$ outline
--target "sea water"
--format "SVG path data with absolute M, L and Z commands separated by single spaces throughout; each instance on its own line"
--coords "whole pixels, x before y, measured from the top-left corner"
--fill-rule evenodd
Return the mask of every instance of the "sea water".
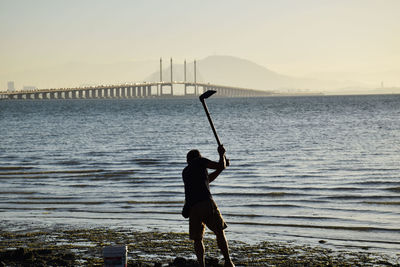
M 284 241 L 315 245 L 320 241 L 326 246 L 350 249 L 367 249 L 392 254 L 398 252 L 400 245 L 400 95 L 374 95 L 370 96 L 332 96 L 241 98 L 208 98 L 207 103 L 217 131 L 230 159 L 230 165 L 211 185 L 211 191 L 228 225 L 227 238 L 248 242 L 271 241 Z M 29 228 L 41 225 L 83 227 L 101 226 L 145 231 L 150 230 L 188 232 L 188 222 L 181 216 L 184 194 L 181 172 L 185 165 L 186 152 L 194 148 L 199 149 L 204 157 L 218 161 L 217 145 L 200 102 L 197 98 L 189 99 L 170 99 L 94 100 L 60 100 L 0 101 L 0 201 L 1 223 L 3 229 L 17 225 Z

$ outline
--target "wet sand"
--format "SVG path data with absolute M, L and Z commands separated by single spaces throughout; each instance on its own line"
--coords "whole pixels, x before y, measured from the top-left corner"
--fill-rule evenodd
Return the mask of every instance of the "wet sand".
M 186 233 L 141 232 L 121 230 L 101 229 L 58 229 L 31 229 L 27 231 L 0 231 L 0 266 L 19 266 L 23 265 L 34 266 L 99 266 L 103 265 L 102 252 L 103 247 L 113 245 L 128 245 L 128 266 L 195 266 L 194 255 L 191 242 Z M 230 247 L 233 260 L 237 266 L 400 266 L 399 259 L 390 259 L 388 256 L 369 252 L 335 251 L 319 246 L 312 247 L 308 246 L 299 246 L 287 243 L 280 243 L 264 242 L 254 245 L 230 241 Z M 207 233 L 205 241 L 207 259 L 209 266 L 222 266 L 223 262 L 212 234 Z

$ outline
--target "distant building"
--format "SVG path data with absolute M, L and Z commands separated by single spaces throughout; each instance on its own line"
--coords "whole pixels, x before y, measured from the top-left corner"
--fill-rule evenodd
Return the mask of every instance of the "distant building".
M 9 81 L 7 84 L 7 91 L 11 92 L 15 91 L 15 88 L 14 81 Z
M 23 86 L 23 91 L 37 90 L 36 89 L 38 88 L 34 86 Z

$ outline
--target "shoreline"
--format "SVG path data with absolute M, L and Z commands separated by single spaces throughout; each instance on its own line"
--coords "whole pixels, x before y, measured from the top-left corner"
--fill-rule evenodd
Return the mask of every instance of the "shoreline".
M 193 266 L 195 258 L 191 241 L 186 233 L 147 231 L 140 231 L 121 229 L 97 228 L 42 228 L 14 231 L 2 228 L 0 232 L 0 266 L 14 266 L 22 264 L 28 264 L 32 266 L 41 266 L 45 265 L 56 266 L 99 266 L 103 265 L 102 248 L 106 246 L 123 245 L 128 245 L 128 266 Z M 266 241 L 255 244 L 250 244 L 238 241 L 229 241 L 232 258 L 236 266 L 400 266 L 400 258 L 395 259 L 383 254 L 368 252 L 357 252 L 345 250 L 337 251 L 317 246 L 304 246 L 291 244 L 287 242 L 272 242 Z M 204 241 L 207 256 L 210 266 L 222 266 L 223 261 L 213 235 L 207 232 Z

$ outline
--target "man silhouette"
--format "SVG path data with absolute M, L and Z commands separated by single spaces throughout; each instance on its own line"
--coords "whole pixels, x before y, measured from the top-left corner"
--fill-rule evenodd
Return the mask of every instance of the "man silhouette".
M 225 266 L 232 267 L 234 265 L 229 256 L 229 250 L 224 230 L 227 226 L 223 219 L 219 210 L 211 195 L 209 184 L 216 179 L 219 174 L 226 168 L 225 150 L 222 144 L 218 148 L 219 162 L 212 161 L 206 158 L 203 158 L 198 150 L 192 150 L 187 153 L 187 165 L 182 172 L 182 176 L 185 188 L 185 205 L 183 213 L 184 217 L 189 217 L 189 236 L 194 242 L 194 247 L 198 262 L 201 267 L 205 267 L 205 258 L 204 254 L 205 250 L 203 240 L 205 225 L 215 233 L 218 245 L 225 259 Z M 208 175 L 207 169 L 216 170 Z

